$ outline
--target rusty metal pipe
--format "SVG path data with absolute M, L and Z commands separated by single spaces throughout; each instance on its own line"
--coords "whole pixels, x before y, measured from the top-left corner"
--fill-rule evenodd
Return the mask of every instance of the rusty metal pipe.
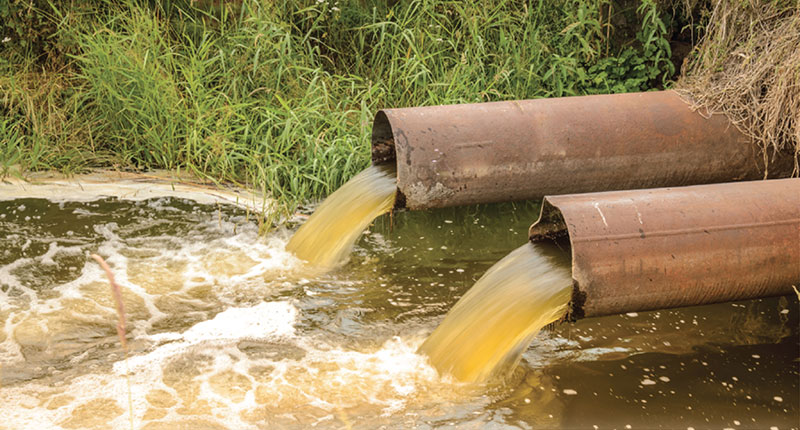
M 372 134 L 373 162 L 396 161 L 400 205 L 413 209 L 540 198 L 545 195 L 700 184 L 763 178 L 763 160 L 755 146 L 722 115 L 700 115 L 673 91 L 560 98 L 381 110 L 375 117 Z M 770 171 L 772 177 L 789 176 L 791 164 L 789 159 L 776 161 Z
M 619 191 L 545 197 L 539 220 L 531 226 L 529 233 L 532 242 L 567 236 L 571 247 L 574 290 L 570 314 L 576 318 L 758 298 L 792 293 L 792 285 L 800 286 L 800 178 L 640 190 Z

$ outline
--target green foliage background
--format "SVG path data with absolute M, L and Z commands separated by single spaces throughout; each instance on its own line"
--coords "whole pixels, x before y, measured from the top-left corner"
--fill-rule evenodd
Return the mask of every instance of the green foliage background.
M 188 171 L 206 180 L 235 182 L 275 197 L 289 209 L 299 201 L 325 196 L 369 163 L 369 139 L 373 114 L 381 108 L 638 91 L 664 87 L 675 74 L 669 40 L 689 28 L 676 10 L 651 0 L 610 1 L 516 0 L 455 1 L 301 0 L 248 1 L 0 0 L 0 174 L 22 174 L 29 170 L 54 169 L 72 172 L 98 166 L 140 170 L 162 168 Z

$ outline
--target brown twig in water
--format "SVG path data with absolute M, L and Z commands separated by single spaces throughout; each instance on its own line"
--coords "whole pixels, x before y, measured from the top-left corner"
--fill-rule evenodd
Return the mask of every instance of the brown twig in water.
M 91 254 L 91 257 L 102 267 L 106 274 L 110 284 L 117 311 L 118 319 L 116 327 L 118 336 L 120 340 L 123 350 L 126 367 L 126 373 L 125 373 L 127 384 L 130 425 L 131 430 L 135 430 L 132 399 L 132 392 L 130 378 L 130 373 L 128 365 L 128 351 L 126 339 L 126 322 L 124 304 L 122 298 L 122 292 L 121 288 L 116 282 L 113 273 L 108 265 L 103 258 L 96 254 Z
M 111 286 L 112 294 L 115 302 L 118 318 L 117 327 L 117 333 L 124 351 L 127 353 L 126 332 L 125 310 L 122 298 L 121 288 L 115 281 L 113 273 L 108 265 L 103 258 L 96 254 L 91 254 L 91 256 L 104 270 Z

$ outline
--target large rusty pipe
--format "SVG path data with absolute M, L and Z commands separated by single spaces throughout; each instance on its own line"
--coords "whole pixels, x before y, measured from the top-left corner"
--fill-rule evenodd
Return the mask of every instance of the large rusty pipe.
M 537 241 L 568 236 L 572 256 L 573 298 L 570 313 L 575 318 L 713 303 L 788 294 L 793 292 L 792 285 L 800 286 L 800 178 L 641 190 L 619 191 L 545 197 L 539 220 L 530 227 L 530 240 Z
M 673 91 L 590 96 L 382 110 L 376 114 L 372 131 L 373 162 L 394 160 L 397 164 L 398 204 L 413 209 L 540 198 L 546 195 L 701 184 L 763 178 L 763 160 L 755 146 L 721 114 L 705 115 L 695 111 Z M 792 165 L 787 161 L 775 163 L 769 170 L 773 177 L 788 176 Z

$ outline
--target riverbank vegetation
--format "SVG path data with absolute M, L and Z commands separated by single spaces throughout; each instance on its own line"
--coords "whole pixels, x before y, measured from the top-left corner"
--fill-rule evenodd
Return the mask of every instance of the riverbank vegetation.
M 703 5 L 636 0 L 564 1 L 559 0 L 413 1 L 346 0 L 258 1 L 11 0 L 0 7 L 0 175 L 21 175 L 34 170 L 56 169 L 69 173 L 97 167 L 125 170 L 169 169 L 190 173 L 203 180 L 234 183 L 262 191 L 290 209 L 300 202 L 325 196 L 369 163 L 369 138 L 373 114 L 380 108 L 638 91 L 669 87 L 684 57 L 704 31 Z
M 716 2 L 705 27 L 706 35 L 688 64 L 677 88 L 698 106 L 713 112 L 722 112 L 759 147 L 766 177 L 771 162 L 780 154 L 793 156 L 794 162 L 793 176 L 800 174 L 800 3 L 796 0 L 779 0 L 775 1 L 754 1 L 741 4 L 731 1 Z

